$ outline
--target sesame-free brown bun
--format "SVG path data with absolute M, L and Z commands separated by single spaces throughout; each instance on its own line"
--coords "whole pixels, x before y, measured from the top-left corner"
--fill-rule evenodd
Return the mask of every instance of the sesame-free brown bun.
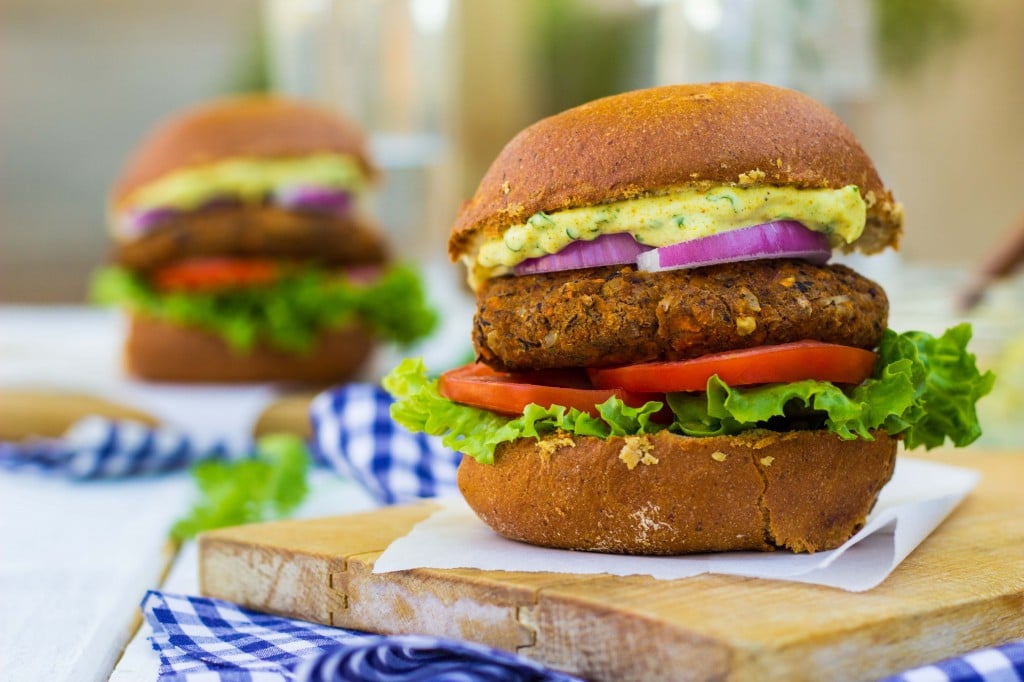
M 696 438 L 661 432 L 651 436 L 612 438 L 549 436 L 540 441 L 528 437 L 498 446 L 494 465 L 483 465 L 465 456 L 457 472 L 460 491 L 478 516 L 500 535 L 525 543 L 566 549 L 654 555 L 785 548 L 798 552 L 813 552 L 837 547 L 859 530 L 894 468 L 897 440 L 877 431 L 874 440 L 844 440 L 826 431 L 775 432 L 758 429 L 735 436 Z
M 157 124 L 127 162 L 115 184 L 111 198 L 116 209 L 134 191 L 170 172 L 234 157 L 263 158 L 300 156 L 317 153 L 351 154 L 357 158 L 369 178 L 376 174 L 369 159 L 367 139 L 357 125 L 332 111 L 306 103 L 274 96 L 246 96 L 208 103 L 175 115 Z
M 125 370 L 134 377 L 151 381 L 228 383 L 284 381 L 323 385 L 343 382 L 351 378 L 363 365 L 373 350 L 373 338 L 367 330 L 355 322 L 339 328 L 321 332 L 308 353 L 285 352 L 259 345 L 247 352 L 235 351 L 217 334 L 148 317 L 131 315 L 124 350 Z
M 488 170 L 473 197 L 462 207 L 451 233 L 448 250 L 454 261 L 472 249 L 478 237 L 496 238 L 509 226 L 525 223 L 531 215 L 630 199 L 677 189 L 723 185 L 764 185 L 835 189 L 857 184 L 868 206 L 865 233 L 850 247 L 870 254 L 898 244 L 903 213 L 851 131 L 829 109 L 797 91 L 756 83 L 714 83 L 666 86 L 624 93 L 593 101 L 542 120 L 523 130 L 506 145 Z

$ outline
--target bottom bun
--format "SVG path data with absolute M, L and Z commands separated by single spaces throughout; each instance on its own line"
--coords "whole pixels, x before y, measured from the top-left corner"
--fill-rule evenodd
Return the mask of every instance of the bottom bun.
M 504 537 L 532 544 L 566 549 L 656 555 L 786 548 L 800 553 L 836 548 L 859 530 L 894 468 L 898 440 L 878 431 L 874 440 L 844 440 L 826 431 L 773 432 L 757 429 L 737 436 L 694 438 L 662 432 L 651 436 L 600 438 L 551 435 L 539 441 L 529 437 L 501 445 L 496 452 L 494 465 L 484 465 L 464 456 L 458 472 L 458 484 L 469 505 L 486 524 Z
M 282 381 L 321 384 L 336 383 L 349 379 L 363 366 L 373 350 L 373 340 L 368 331 L 356 323 L 323 332 L 308 353 L 290 353 L 258 345 L 248 351 L 235 351 L 219 335 L 147 317 L 131 316 L 124 351 L 126 369 L 129 374 L 145 380 L 175 382 L 245 382 Z

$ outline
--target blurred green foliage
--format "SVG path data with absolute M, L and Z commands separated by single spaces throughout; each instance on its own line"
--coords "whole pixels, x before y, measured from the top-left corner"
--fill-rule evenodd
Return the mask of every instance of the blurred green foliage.
M 653 72 L 656 8 L 639 6 L 613 11 L 584 0 L 531 0 L 530 11 L 535 33 L 532 37 L 541 114 L 551 114 L 599 97 L 645 85 Z M 880 66 L 884 73 L 898 77 L 912 76 L 934 56 L 957 45 L 969 34 L 975 23 L 975 11 L 967 0 L 872 0 L 875 22 L 875 37 Z
M 531 0 L 530 12 L 535 34 L 532 38 L 538 84 L 537 95 L 541 100 L 539 110 L 544 115 L 556 113 L 585 102 L 642 85 L 653 71 L 654 10 L 611 11 L 596 9 L 593 3 L 582 0 Z
M 876 42 L 880 64 L 885 73 L 901 77 L 909 76 L 917 72 L 932 55 L 955 46 L 969 33 L 974 23 L 969 4 L 963 0 L 874 0 Z
M 171 537 L 179 541 L 189 539 L 201 532 L 218 528 L 253 523 L 285 517 L 295 510 L 308 494 L 307 475 L 311 461 L 302 438 L 288 434 L 277 434 L 259 438 L 254 458 L 235 461 L 207 460 L 194 466 L 192 472 L 200 497 L 188 514 L 177 521 L 171 531 Z
M 227 94 L 257 94 L 271 91 L 268 43 L 262 23 L 257 22 L 255 27 L 249 30 L 243 43 L 243 48 L 231 68 L 225 88 Z
M 612 11 L 585 0 L 530 0 L 528 10 L 535 33 L 532 38 L 539 84 L 537 93 L 542 114 L 551 114 L 603 96 L 645 85 L 653 71 L 653 49 L 656 10 L 654 4 Z M 901 77 L 915 74 L 932 55 L 955 46 L 969 34 L 975 23 L 971 4 L 966 0 L 872 0 L 879 62 L 885 73 Z M 269 60 L 265 32 L 258 21 L 244 43 L 245 47 L 233 66 L 226 90 L 231 94 L 270 91 Z

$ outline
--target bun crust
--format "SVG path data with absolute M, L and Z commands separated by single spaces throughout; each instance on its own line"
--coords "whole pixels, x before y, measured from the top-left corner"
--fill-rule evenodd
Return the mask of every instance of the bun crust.
M 363 366 L 373 350 L 373 339 L 369 332 L 356 323 L 323 333 L 308 354 L 295 354 L 258 346 L 245 355 L 233 351 L 221 337 L 198 329 L 177 325 L 147 317 L 131 316 L 124 351 L 126 371 L 137 378 L 155 381 L 228 383 L 282 381 L 315 384 L 339 383 L 348 380 Z
M 158 123 L 128 160 L 114 186 L 111 199 L 116 207 L 135 190 L 172 171 L 234 157 L 286 157 L 328 152 L 357 156 L 366 174 L 371 177 L 377 174 L 370 162 L 366 137 L 354 123 L 325 108 L 289 99 L 269 96 L 248 96 L 217 101 L 191 109 Z
M 793 186 L 801 188 L 837 188 L 857 184 L 868 205 L 867 227 L 853 247 L 869 254 L 897 244 L 902 227 L 902 212 L 851 131 L 826 107 L 799 92 L 758 83 L 716 83 L 667 86 L 629 92 L 593 101 L 542 120 L 523 130 L 503 149 L 484 176 L 474 196 L 464 204 L 451 233 L 448 250 L 454 261 L 473 248 L 477 237 L 495 238 L 511 225 L 524 223 L 532 214 L 625 200 L 680 188 L 728 184 Z
M 529 437 L 501 445 L 496 453 L 494 465 L 482 465 L 465 456 L 458 470 L 458 485 L 468 503 L 486 524 L 504 537 L 527 543 L 566 549 L 656 555 L 786 548 L 800 553 L 836 548 L 859 530 L 894 468 L 898 440 L 878 431 L 874 441 L 856 440 L 844 441 L 826 431 L 775 432 L 760 430 L 729 437 L 692 438 L 663 432 L 647 437 L 608 438 L 551 436 L 539 441 Z M 635 462 L 643 451 L 658 461 Z M 619 456 L 634 454 L 632 470 Z

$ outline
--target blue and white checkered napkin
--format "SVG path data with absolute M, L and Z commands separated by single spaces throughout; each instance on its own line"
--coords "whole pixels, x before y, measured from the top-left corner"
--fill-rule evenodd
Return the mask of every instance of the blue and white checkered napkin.
M 318 465 L 331 468 L 363 485 L 379 503 L 390 504 L 455 493 L 455 473 L 461 456 L 442 446 L 438 438 L 410 433 L 390 419 L 391 397 L 377 385 L 351 384 L 323 393 L 314 400 L 311 411 L 314 434 L 313 458 Z M 0 442 L 0 469 L 34 472 L 77 479 L 121 477 L 166 472 L 185 468 L 201 460 L 241 458 L 252 454 L 252 442 L 247 443 L 245 452 L 231 449 L 225 440 L 205 442 L 171 427 L 151 427 L 132 421 L 115 421 L 89 416 L 73 425 L 62 439 L 33 439 L 18 443 Z
M 370 492 L 379 503 L 390 504 L 452 494 L 457 491 L 456 472 L 461 456 L 442 445 L 439 438 L 419 433 L 412 434 L 390 418 L 389 408 L 393 401 L 390 395 L 378 386 L 366 384 L 351 384 L 322 393 L 312 402 L 311 415 L 317 457 L 345 475 L 354 479 Z
M 37 438 L 18 443 L 0 442 L 0 469 L 35 472 L 78 479 L 114 478 L 166 472 L 184 468 L 201 459 L 227 459 L 247 454 L 230 451 L 224 441 L 202 442 L 176 429 L 165 427 L 152 427 L 133 421 L 114 421 L 94 416 L 77 421 L 61 439 Z
M 997 647 L 980 650 L 956 658 L 952 658 L 930 665 L 912 669 L 886 679 L 882 682 L 1024 682 L 1024 639 Z
M 510 653 L 477 644 L 424 636 L 380 636 L 324 626 L 252 612 L 221 600 L 176 595 L 149 591 L 142 602 L 143 614 L 153 630 L 152 643 L 160 658 L 159 682 L 327 682 L 335 680 L 406 682 L 425 680 L 516 682 L 578 682 L 577 678 L 550 670 L 537 663 Z
M 176 595 L 150 591 L 141 603 L 146 620 L 153 629 L 151 641 L 161 660 L 159 682 L 328 682 L 338 680 L 354 680 L 400 682 L 420 680 L 574 682 L 577 678 L 545 668 L 536 662 L 483 645 L 425 636 L 380 636 L 256 613 L 220 600 Z M 886 682 L 1024 682 L 1024 642 L 1016 642 L 887 677 Z

